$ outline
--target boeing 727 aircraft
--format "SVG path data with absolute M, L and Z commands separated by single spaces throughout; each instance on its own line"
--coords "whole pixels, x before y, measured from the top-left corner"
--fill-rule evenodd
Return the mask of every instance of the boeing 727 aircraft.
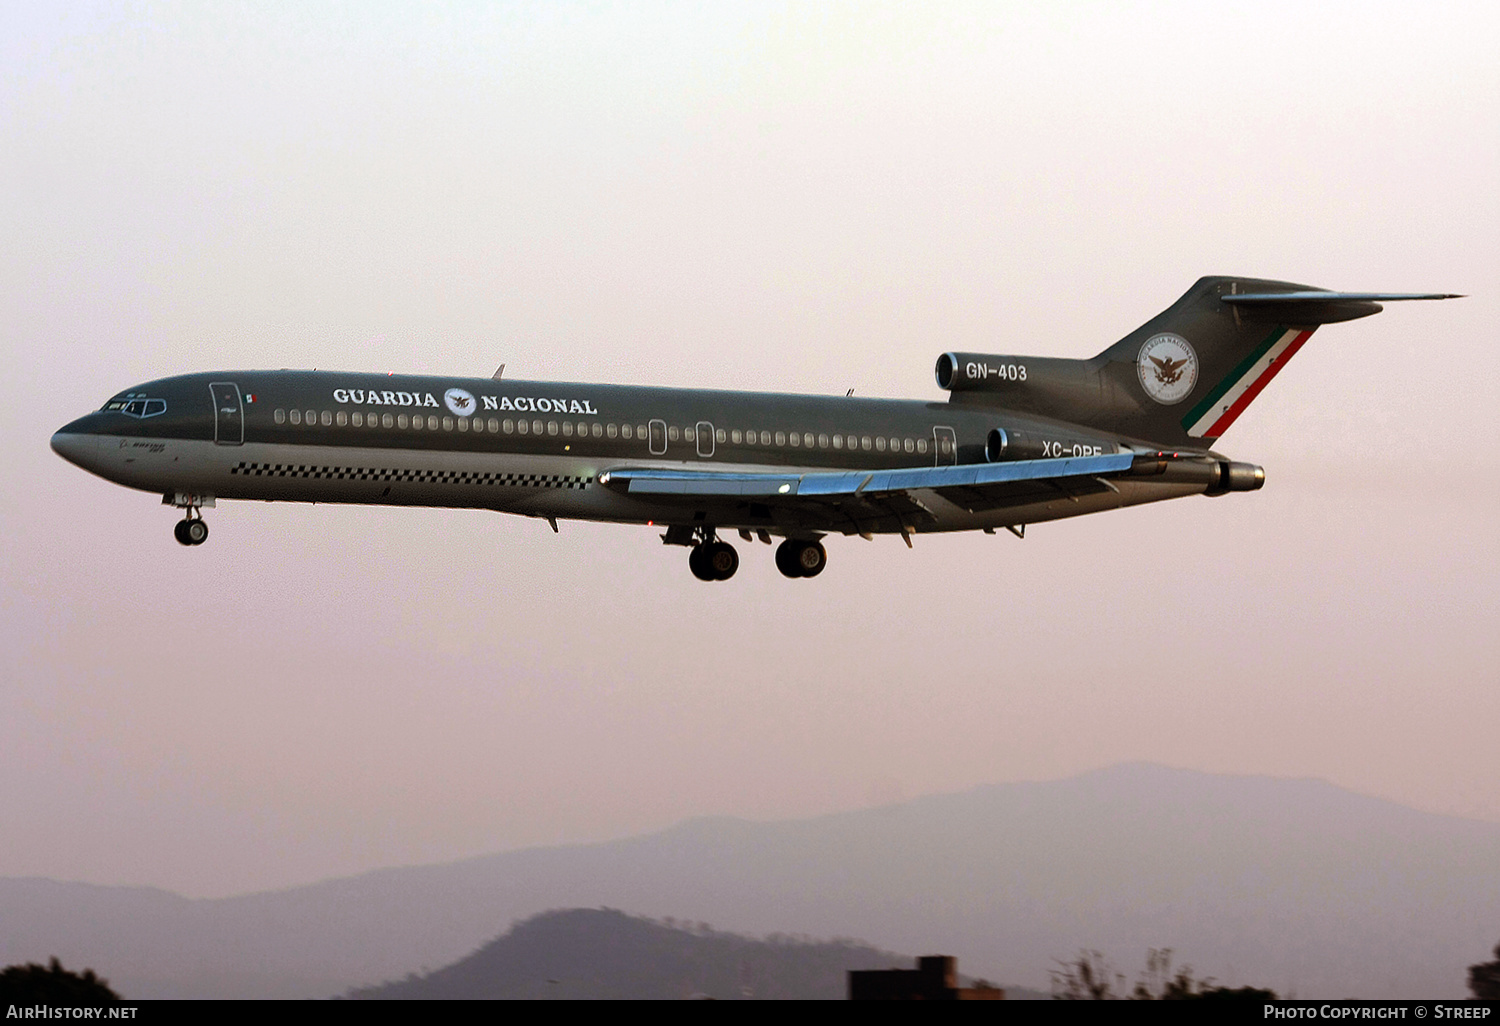
M 1257 490 L 1265 481 L 1262 467 L 1230 460 L 1214 450 L 1219 438 L 1320 325 L 1377 314 L 1385 301 L 1455 298 L 1445 294 L 1338 293 L 1276 281 L 1206 276 L 1164 312 L 1090 360 L 947 352 L 937 359 L 936 376 L 947 402 L 892 400 L 610 385 L 312 371 L 225 371 L 174 376 L 132 387 L 54 434 L 50 444 L 64 458 L 115 483 L 161 495 L 163 503 L 185 510 L 175 536 L 186 547 L 203 543 L 209 531 L 200 511 L 220 498 L 479 508 L 543 518 L 662 525 L 665 544 L 690 547 L 690 570 L 705 582 L 733 577 L 740 558 L 720 532 L 768 543 L 780 537 L 774 562 L 786 577 L 815 577 L 825 568 L 825 535 L 901 535 L 976 529 L 1024 534 L 1024 525 L 1172 498 Z

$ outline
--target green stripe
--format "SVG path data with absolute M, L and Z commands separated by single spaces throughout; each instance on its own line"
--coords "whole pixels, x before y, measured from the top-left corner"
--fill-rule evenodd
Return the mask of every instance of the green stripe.
M 1287 331 L 1286 326 L 1279 326 L 1239 364 L 1196 406 L 1182 419 L 1181 425 L 1186 431 L 1194 424 L 1226 394 Z

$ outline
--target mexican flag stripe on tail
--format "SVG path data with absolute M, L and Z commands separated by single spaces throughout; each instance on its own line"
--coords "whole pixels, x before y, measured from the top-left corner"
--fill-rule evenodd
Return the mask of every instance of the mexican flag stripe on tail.
M 1212 440 L 1220 437 L 1313 333 L 1314 328 L 1288 328 L 1279 326 L 1198 404 L 1181 421 L 1188 435 Z

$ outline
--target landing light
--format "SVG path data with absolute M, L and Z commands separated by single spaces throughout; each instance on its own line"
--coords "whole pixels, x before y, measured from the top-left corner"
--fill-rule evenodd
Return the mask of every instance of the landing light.
M 778 488 L 778 492 L 784 494 L 790 491 L 790 484 L 783 484 Z

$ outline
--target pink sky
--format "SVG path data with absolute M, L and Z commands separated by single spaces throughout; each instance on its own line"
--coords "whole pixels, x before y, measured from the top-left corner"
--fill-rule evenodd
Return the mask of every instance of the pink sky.
M 1500 13 L 1489 3 L 1275 5 L 1210 11 L 1201 5 L 565 5 L 287 8 L 8 6 L 0 18 L 0 339 L 8 368 L 0 499 L 0 872 L 221 894 L 526 845 L 627 835 L 698 814 L 798 816 L 1138 759 L 1212 771 L 1317 777 L 1428 810 L 1500 821 L 1495 413 L 1500 221 Z M 829 571 L 811 583 L 783 580 L 757 545 L 731 585 L 701 586 L 651 531 L 453 512 L 226 503 L 211 512 L 211 544 L 181 550 L 159 500 L 88 477 L 47 450 L 50 432 L 133 382 L 196 369 L 295 366 L 508 376 L 938 398 L 930 366 L 944 349 L 1092 356 L 1212 272 L 1281 278 L 1335 288 L 1471 293 L 1322 330 L 1222 442 L 1224 452 L 1267 466 L 1264 492 L 1160 505 L 1036 528 L 1027 536 L 832 540 Z

